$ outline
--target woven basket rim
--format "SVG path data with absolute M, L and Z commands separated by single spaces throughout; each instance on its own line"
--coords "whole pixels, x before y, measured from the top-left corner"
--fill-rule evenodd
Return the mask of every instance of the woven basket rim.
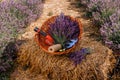
M 58 55 L 62 54 L 66 54 L 70 52 L 71 50 L 75 48 L 76 44 L 78 43 L 81 38 L 82 34 L 82 24 L 80 20 L 76 18 L 74 18 L 68 15 L 64 15 L 70 17 L 71 19 L 77 21 L 79 26 L 80 32 L 79 34 L 77 43 L 72 47 L 62 52 L 49 52 L 47 49 L 43 48 L 45 47 L 40 44 L 41 43 L 39 39 L 38 40 L 39 33 L 36 33 L 35 36 L 35 40 L 42 50 L 46 52 L 47 53 L 53 54 L 53 55 L 57 54 Z M 49 18 L 42 24 L 41 29 L 46 27 L 43 26 L 50 21 L 52 19 L 57 17 L 58 15 L 54 16 L 53 16 Z

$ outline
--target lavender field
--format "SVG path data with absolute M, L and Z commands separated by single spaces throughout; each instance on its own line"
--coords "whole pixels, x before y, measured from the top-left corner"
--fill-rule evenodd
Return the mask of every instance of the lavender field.
M 119 28 L 120 24 L 119 22 L 120 18 L 120 4 L 118 0 L 103 0 L 105 1 L 101 0 L 85 0 L 83 1 L 81 0 L 81 3 L 85 5 L 87 7 L 87 11 L 88 11 L 91 17 L 93 17 L 93 20 L 98 23 L 98 24 L 100 27 L 100 32 L 103 40 L 106 45 L 112 49 L 119 52 L 117 53 L 120 53 L 120 26 Z
M 119 0 L 62 0 L 7 0 L 0 0 L 0 80 L 120 80 L 120 4 Z M 54 44 L 58 44 L 58 43 L 62 45 L 62 51 L 66 51 L 67 54 L 57 55 L 52 55 L 48 53 L 39 45 L 35 39 L 35 35 L 34 28 L 37 27 L 42 29 L 48 25 L 46 21 L 57 15 L 57 17 L 54 23 L 48 22 L 52 28 L 49 28 L 48 32 L 52 37 L 55 42 Z M 66 46 L 65 42 L 71 41 L 75 39 L 80 36 L 79 40 L 78 38 L 74 49 L 73 49 L 68 53 L 65 46 Z M 78 20 L 82 26 L 74 21 Z M 78 29 L 80 25 L 82 28 Z M 68 16 L 72 17 L 71 19 Z M 72 19 L 73 17 L 75 20 Z
M 15 42 L 17 41 L 17 37 L 19 33 L 20 34 L 24 32 L 26 27 L 32 22 L 39 18 L 42 12 L 43 4 L 41 0 L 1 0 L 0 3 L 0 80 L 7 80 L 7 79 L 6 77 L 5 79 L 6 73 L 4 74 L 5 71 L 9 72 L 13 66 L 15 58 L 16 58 L 16 47 L 14 47 L 15 45 L 14 41 Z M 8 48 L 12 48 L 14 50 L 12 50 Z

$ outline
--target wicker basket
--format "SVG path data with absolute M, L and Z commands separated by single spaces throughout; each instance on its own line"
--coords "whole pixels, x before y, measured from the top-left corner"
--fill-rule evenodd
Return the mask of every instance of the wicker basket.
M 75 48 L 75 46 L 77 43 L 71 48 L 66 50 L 62 52 L 48 52 L 48 48 L 49 46 L 45 44 L 45 41 L 43 36 L 42 36 L 38 33 L 36 33 L 35 36 L 35 40 L 40 47 L 46 52 L 52 54 L 59 54 L 57 55 L 62 54 L 67 54 L 68 53 Z M 45 21 L 41 27 L 42 30 L 47 33 L 48 28 L 49 30 L 50 24 L 54 22 L 57 16 L 54 16 L 50 18 L 46 21 Z M 82 25 L 80 21 L 77 19 L 69 16 L 67 16 L 71 18 L 71 20 L 78 22 L 79 26 L 80 32 L 78 40 L 78 42 L 81 37 L 82 31 Z

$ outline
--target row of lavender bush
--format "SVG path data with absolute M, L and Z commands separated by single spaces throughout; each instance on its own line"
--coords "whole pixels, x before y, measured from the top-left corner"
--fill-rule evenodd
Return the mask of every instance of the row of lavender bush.
M 90 12 L 95 22 L 96 21 L 97 21 L 101 27 L 100 30 L 100 32 L 106 45 L 113 49 L 113 50 L 117 50 L 116 51 L 120 52 L 120 4 L 119 0 L 80 0 L 82 4 L 84 4 L 87 8 L 88 12 Z
M 16 56 L 15 53 L 17 52 L 16 49 L 14 42 L 15 41 L 18 34 L 23 32 L 25 27 L 38 18 L 39 18 L 42 12 L 43 5 L 42 0 L 0 0 L 0 80 L 8 80 L 8 76 L 10 75 L 8 74 L 10 70 L 13 66 L 15 57 Z
M 37 19 L 40 15 L 41 14 L 43 5 L 41 0 L 2 0 L 0 3 L 0 53 L 4 52 L 3 51 L 3 50 L 7 44 L 8 42 L 12 41 L 16 38 L 17 34 L 18 33 L 22 32 L 24 27 L 25 27 L 29 24 Z

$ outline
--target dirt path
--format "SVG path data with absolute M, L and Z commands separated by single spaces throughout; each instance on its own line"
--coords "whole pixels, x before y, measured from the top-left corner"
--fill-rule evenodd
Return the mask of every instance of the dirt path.
M 84 26 L 90 25 L 90 20 L 88 19 L 80 18 L 83 16 L 84 12 L 83 11 L 84 9 L 83 8 L 79 9 L 79 12 L 74 10 L 73 11 L 73 7 L 71 7 L 70 2 L 69 2 L 66 0 L 61 0 L 63 1 L 59 0 L 46 0 L 44 6 L 43 12 L 40 18 L 36 21 L 30 24 L 30 26 L 28 26 L 27 30 L 26 28 L 26 33 L 24 33 L 24 34 L 19 36 L 19 39 L 32 39 L 34 35 L 34 31 L 33 30 L 35 26 L 36 26 L 40 27 L 47 19 L 54 15 L 59 15 L 62 11 L 65 15 L 69 15 L 76 18 L 77 16 L 79 18 L 83 25 Z
M 19 36 L 19 39 L 27 39 L 25 38 L 30 39 L 34 36 L 34 31 L 33 30 L 35 26 L 36 26 L 40 27 L 43 23 L 45 21 L 49 18 L 54 15 L 58 15 L 62 12 L 67 15 L 69 15 L 75 17 L 81 16 L 83 13 L 83 12 L 80 13 L 76 11 L 69 9 L 68 9 L 70 5 L 70 4 L 71 3 L 66 0 L 61 0 L 63 1 L 59 0 L 46 0 L 44 6 L 43 12 L 40 18 L 35 22 L 31 23 L 29 27 L 27 28 L 26 33 L 21 36 Z M 85 21 L 81 19 L 81 21 L 85 22 L 89 22 L 87 21 Z
M 44 6 L 43 12 L 40 18 L 36 21 L 32 23 L 31 24 L 26 30 L 26 33 L 23 34 L 19 36 L 19 39 L 32 39 L 34 36 L 35 32 L 33 30 L 35 26 L 36 26 L 40 27 L 43 23 L 45 21 L 49 18 L 54 15 L 59 15 L 62 11 L 65 15 L 69 15 L 76 18 L 79 18 L 83 25 L 83 29 L 84 31 L 82 40 L 81 45 L 81 46 L 86 47 L 92 46 L 90 47 L 95 48 L 96 48 L 97 45 L 98 47 L 98 49 L 96 49 L 96 52 L 101 52 L 101 50 L 105 51 L 104 50 L 107 48 L 103 47 L 103 46 L 101 42 L 95 40 L 99 39 L 98 37 L 97 28 L 94 26 L 93 26 L 91 21 L 83 16 L 85 13 L 85 12 L 84 8 L 80 7 L 82 8 L 75 8 L 73 4 L 73 7 L 70 2 L 67 1 L 69 0 L 46 0 Z M 36 76 L 38 77 L 31 78 L 29 77 L 28 72 L 20 71 L 19 72 L 21 73 L 18 73 L 18 71 L 16 71 L 12 74 L 11 79 L 14 80 L 39 80 L 37 79 L 42 80 L 46 80 L 48 79 L 43 79 L 42 75 Z M 106 66 L 109 67 L 110 65 L 112 63 L 108 61 L 104 61 L 106 62 L 101 66 L 104 66 L 109 65 L 109 66 Z M 103 69 L 104 70 L 106 70 L 106 67 Z M 103 71 L 104 74 L 105 71 Z M 101 49 L 102 47 L 103 49 Z M 106 76 L 105 74 L 104 76 Z

